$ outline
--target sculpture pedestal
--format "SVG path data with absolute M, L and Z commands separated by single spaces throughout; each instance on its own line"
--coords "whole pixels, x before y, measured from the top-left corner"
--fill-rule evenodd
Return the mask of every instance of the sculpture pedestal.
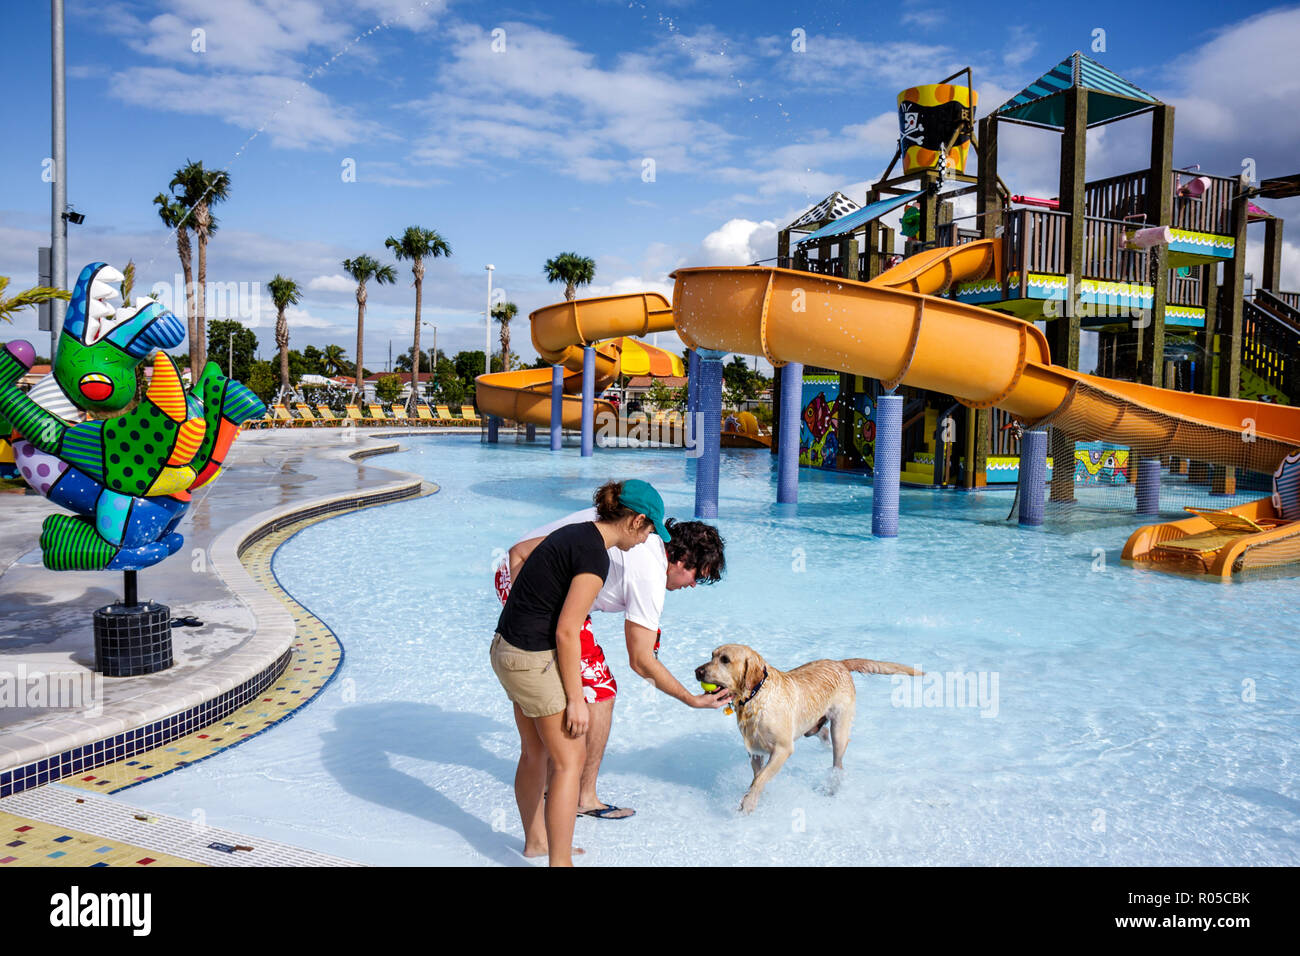
M 105 676 L 118 677 L 136 676 L 153 673 L 170 667 L 173 663 L 172 648 L 171 612 L 168 606 L 148 602 L 132 605 L 117 603 L 99 608 L 94 613 L 95 670 Z

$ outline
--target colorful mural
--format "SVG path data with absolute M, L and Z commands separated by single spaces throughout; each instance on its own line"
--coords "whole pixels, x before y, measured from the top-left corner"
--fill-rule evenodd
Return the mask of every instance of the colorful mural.
M 1129 449 L 1108 445 L 1098 442 L 1078 442 L 1075 447 L 1075 484 L 1127 484 L 1129 471 Z
M 805 373 L 803 383 L 800 440 L 800 465 L 836 470 L 841 455 L 847 459 L 846 467 L 871 469 L 874 465 L 875 409 L 871 398 L 863 391 L 841 393 L 838 373 Z M 846 437 L 842 435 L 841 424 L 851 419 L 852 426 Z M 841 437 L 849 438 L 841 447 Z

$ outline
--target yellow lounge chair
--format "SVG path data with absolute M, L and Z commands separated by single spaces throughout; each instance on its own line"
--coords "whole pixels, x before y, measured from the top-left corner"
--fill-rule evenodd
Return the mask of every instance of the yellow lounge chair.
M 298 414 L 300 420 L 309 424 L 313 427 L 323 423 L 320 419 L 318 419 L 306 403 L 296 403 L 295 408 Z
M 391 421 L 383 410 L 382 405 L 375 403 L 369 403 L 368 406 L 371 416 L 371 421 Z
M 437 421 L 431 412 L 429 406 L 422 404 L 417 404 L 417 414 L 419 422 L 426 425 L 436 424 Z
M 321 421 L 327 425 L 336 426 L 341 424 L 342 419 L 334 415 L 329 406 L 319 403 L 316 407 L 317 413 Z
M 396 422 L 409 426 L 412 422 L 406 412 L 405 406 L 394 403 L 391 408 L 392 419 Z
M 346 406 L 346 412 L 348 419 L 357 424 L 367 424 L 370 420 L 365 418 L 359 406 L 354 404 L 350 404 Z
M 278 426 L 282 426 L 287 425 L 291 427 L 296 427 L 304 423 L 292 415 L 284 404 L 277 404 L 273 406 L 274 424 Z
M 447 405 L 437 405 L 436 409 L 438 421 L 445 423 L 455 424 L 458 420 L 452 415 Z
M 478 417 L 473 407 L 469 405 L 462 405 L 461 410 L 462 420 L 468 425 L 480 425 L 481 421 Z
M 1277 527 L 1280 522 L 1267 520 L 1258 523 L 1249 517 L 1222 510 L 1185 507 L 1184 510 L 1210 523 L 1213 527 L 1207 530 L 1160 542 L 1152 546 L 1151 550 L 1197 558 L 1206 570 L 1221 550 L 1242 537 L 1259 534 Z

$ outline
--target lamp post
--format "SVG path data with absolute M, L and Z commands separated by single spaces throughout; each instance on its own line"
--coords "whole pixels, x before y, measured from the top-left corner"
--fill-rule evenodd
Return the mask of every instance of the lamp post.
M 433 330 L 433 341 L 432 358 L 430 370 L 430 389 L 436 389 L 436 373 L 438 357 L 437 342 L 437 326 L 424 320 L 423 325 L 429 327 Z
M 233 328 L 229 333 L 228 356 L 228 378 L 233 380 Z
M 485 374 L 490 373 L 491 340 L 491 316 L 492 294 L 492 275 L 495 267 L 492 263 L 485 266 L 488 275 L 487 298 L 487 307 L 485 313 Z
M 59 289 L 67 289 L 67 274 L 66 109 L 65 81 L 64 0 L 51 0 L 52 54 L 52 168 L 51 265 L 52 285 Z M 61 298 L 50 301 L 50 355 L 53 362 L 66 310 L 66 304 Z

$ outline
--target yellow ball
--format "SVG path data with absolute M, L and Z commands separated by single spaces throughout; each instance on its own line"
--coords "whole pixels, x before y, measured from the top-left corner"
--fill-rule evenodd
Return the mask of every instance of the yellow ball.
M 715 684 L 705 682 L 701 682 L 701 687 L 707 692 L 712 693 L 718 691 L 719 687 Z

